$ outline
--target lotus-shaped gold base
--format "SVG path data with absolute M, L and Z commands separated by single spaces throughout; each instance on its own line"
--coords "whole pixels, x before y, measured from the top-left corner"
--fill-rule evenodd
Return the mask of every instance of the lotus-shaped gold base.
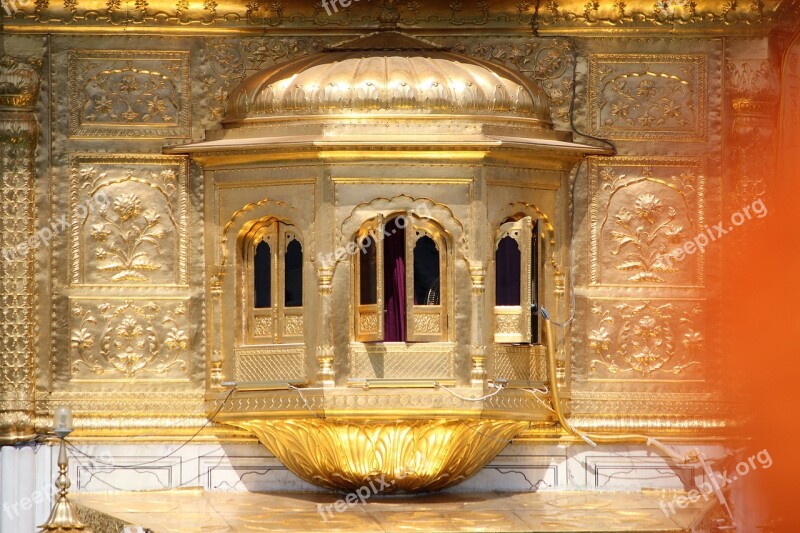
M 251 432 L 285 465 L 298 476 L 313 484 L 333 489 L 354 490 L 373 482 L 373 486 L 382 488 L 381 493 L 435 491 L 460 483 L 474 474 L 499 453 L 514 436 L 527 427 L 527 422 L 508 420 L 460 419 L 369 421 L 313 418 L 309 419 L 260 419 L 230 422 Z

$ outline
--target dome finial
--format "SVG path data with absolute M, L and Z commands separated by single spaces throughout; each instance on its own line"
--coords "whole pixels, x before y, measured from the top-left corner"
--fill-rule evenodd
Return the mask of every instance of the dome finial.
M 396 30 L 400 19 L 400 15 L 396 0 L 384 0 L 379 18 L 380 26 L 380 30 Z

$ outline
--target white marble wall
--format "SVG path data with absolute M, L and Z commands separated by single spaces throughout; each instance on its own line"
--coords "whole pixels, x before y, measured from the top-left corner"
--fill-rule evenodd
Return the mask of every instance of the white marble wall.
M 297 478 L 259 444 L 192 444 L 182 447 L 171 444 L 108 445 L 78 443 L 69 453 L 72 491 L 153 490 L 183 487 L 199 487 L 212 491 L 317 491 L 322 490 Z M 582 444 L 515 443 L 511 445 L 473 478 L 453 488 L 449 492 L 493 491 L 582 490 L 637 491 L 643 489 L 691 489 L 706 481 L 706 474 L 700 466 L 676 466 L 665 459 L 654 449 L 643 446 L 599 446 L 595 448 Z M 47 519 L 54 492 L 52 488 L 56 473 L 57 447 L 49 446 L 0 448 L 0 533 L 30 533 Z M 699 450 L 712 460 L 724 455 L 724 449 L 700 445 Z M 686 453 L 696 446 L 675 446 L 676 452 Z
M 49 515 L 56 489 L 54 485 L 57 456 L 57 449 L 49 446 L 33 446 L 13 447 L 9 446 L 0 448 L 0 533 L 29 533 L 38 530 L 37 526 L 45 522 Z

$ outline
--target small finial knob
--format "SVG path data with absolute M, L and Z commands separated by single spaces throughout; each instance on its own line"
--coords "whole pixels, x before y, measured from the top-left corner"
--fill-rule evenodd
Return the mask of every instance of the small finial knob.
M 400 19 L 400 15 L 396 0 L 384 0 L 379 19 L 381 30 L 396 30 Z

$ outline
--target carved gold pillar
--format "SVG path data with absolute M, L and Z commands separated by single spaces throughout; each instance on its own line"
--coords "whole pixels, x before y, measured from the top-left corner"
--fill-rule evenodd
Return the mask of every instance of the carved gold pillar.
M 472 344 L 471 349 L 472 369 L 470 378 L 472 386 L 479 387 L 483 386 L 487 376 L 486 363 L 486 333 L 483 326 L 485 318 L 484 308 L 485 304 L 484 298 L 485 292 L 486 268 L 482 263 L 473 262 L 469 267 L 472 283 L 472 307 L 473 311 L 472 330 Z
M 318 269 L 318 283 L 320 303 L 319 322 L 319 345 L 317 349 L 317 362 L 318 366 L 317 381 L 318 385 L 325 387 L 333 387 L 335 384 L 335 374 L 333 369 L 334 351 L 330 334 L 330 325 L 329 320 L 331 309 L 331 302 L 333 271 L 333 267 L 326 265 L 320 265 Z
M 39 89 L 41 58 L 24 59 L 5 55 L 0 57 L 0 319 L 0 445 L 16 443 L 34 437 L 34 376 L 33 361 L 34 339 L 34 273 L 36 254 L 39 242 L 35 235 L 34 219 L 35 213 L 34 161 L 38 130 L 34 108 Z

